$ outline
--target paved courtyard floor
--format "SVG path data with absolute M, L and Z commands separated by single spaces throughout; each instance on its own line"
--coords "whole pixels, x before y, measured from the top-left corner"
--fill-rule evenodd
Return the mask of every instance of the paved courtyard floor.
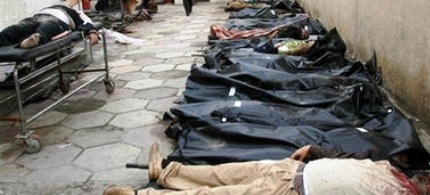
M 182 5 L 159 5 L 158 13 L 153 16 L 153 20 L 134 23 L 126 28 L 132 32 L 127 36 L 146 40 L 140 44 L 124 45 L 116 43 L 108 43 L 108 57 L 111 74 L 116 85 L 115 92 L 107 95 L 102 82 L 96 82 L 83 89 L 29 125 L 42 138 L 44 146 L 41 152 L 31 155 L 23 154 L 23 149 L 14 142 L 0 144 L 0 195 L 21 195 L 100 194 L 108 184 L 127 185 L 137 187 L 145 185 L 148 181 L 146 170 L 126 169 L 124 165 L 128 163 L 147 163 L 148 148 L 154 142 L 159 142 L 164 154 L 170 154 L 175 144 L 163 135 L 167 125 L 161 119 L 164 112 L 168 110 L 182 93 L 189 70 L 193 63 L 202 64 L 204 58 L 192 56 L 207 45 L 207 37 L 210 24 L 223 23 L 229 15 L 220 8 L 221 4 L 199 2 L 193 8 L 193 13 L 187 18 Z M 25 112 L 30 115 L 40 110 L 53 101 L 61 97 L 60 92 L 56 92 L 47 100 L 25 106 Z M 94 67 L 102 64 L 102 51 L 100 45 L 95 48 Z M 93 78 L 96 73 L 81 74 L 72 84 L 73 86 Z M 16 125 L 2 122 L 0 128 L 17 129 Z

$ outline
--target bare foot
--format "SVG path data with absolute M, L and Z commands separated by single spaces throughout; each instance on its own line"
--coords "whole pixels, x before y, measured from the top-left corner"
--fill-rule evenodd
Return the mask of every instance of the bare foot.
M 40 35 L 39 33 L 35 33 L 33 34 L 29 37 L 23 40 L 20 44 L 20 48 L 26 49 L 35 47 L 39 45 L 40 39 Z

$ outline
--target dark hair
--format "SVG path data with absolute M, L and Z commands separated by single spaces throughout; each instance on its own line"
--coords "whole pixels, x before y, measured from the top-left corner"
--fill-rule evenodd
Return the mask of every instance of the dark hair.
M 278 38 L 287 38 L 300 39 L 298 40 L 303 39 L 302 34 L 302 28 L 298 26 L 293 25 L 289 25 L 289 26 L 284 27 L 280 29 L 279 29 L 277 34 Z

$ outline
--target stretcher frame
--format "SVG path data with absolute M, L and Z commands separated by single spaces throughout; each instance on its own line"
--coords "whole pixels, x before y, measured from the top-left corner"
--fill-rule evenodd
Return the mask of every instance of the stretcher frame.
M 20 128 L 15 138 L 22 140 L 25 153 L 31 154 L 39 152 L 42 148 L 42 143 L 40 138 L 31 131 L 27 129 L 27 124 L 35 120 L 42 115 L 61 103 L 69 97 L 90 84 L 100 79 L 104 76 L 104 83 L 107 94 L 113 93 L 116 85 L 109 75 L 109 69 L 107 55 L 107 49 L 105 32 L 102 27 L 98 34 L 101 36 L 102 40 L 104 67 L 102 68 L 97 68 L 74 70 L 68 70 L 66 71 L 61 68 L 61 65 L 81 55 L 89 48 L 90 60 L 93 61 L 93 50 L 91 45 L 82 32 L 73 32 L 62 39 L 64 39 L 68 36 L 77 36 L 76 33 L 81 34 L 77 40 L 73 40 L 71 44 L 63 45 L 58 49 L 53 49 L 53 51 L 42 52 L 42 55 L 47 56 L 56 56 L 56 60 L 52 63 L 48 64 L 37 70 L 34 70 L 38 58 L 43 56 L 28 57 L 24 55 L 23 59 L 18 59 L 11 61 L 0 61 L 14 64 L 13 79 L 13 83 L 18 106 L 18 117 L 0 117 L 0 121 L 9 121 L 21 124 Z M 65 95 L 30 117 L 26 118 L 23 105 L 25 102 L 22 98 L 22 92 L 21 85 L 49 71 L 51 71 L 57 67 L 59 77 L 58 84 L 59 88 Z M 64 81 L 64 74 L 73 74 L 88 73 L 90 72 L 105 72 L 105 74 L 100 74 L 80 85 L 71 91 L 69 83 Z M 32 72 L 20 78 L 18 74 L 19 69 L 22 68 L 24 63 L 29 63 Z M 73 52 L 62 57 L 62 52 L 73 48 L 82 41 L 83 41 L 84 46 Z M 56 44 L 61 43 L 61 39 L 47 44 L 38 47 L 46 47 L 50 44 Z M 38 82 L 42 83 L 56 76 L 55 75 Z M 29 50 L 36 50 L 39 48 L 37 47 Z

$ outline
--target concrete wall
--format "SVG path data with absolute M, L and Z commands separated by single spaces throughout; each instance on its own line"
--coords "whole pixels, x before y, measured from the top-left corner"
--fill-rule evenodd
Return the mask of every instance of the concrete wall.
M 22 19 L 28 16 L 30 16 L 36 13 L 41 9 L 48 6 L 62 2 L 59 0 L 0 0 L 0 11 L 1 15 L 0 20 L 0 29 L 2 29 L 9 25 L 19 22 Z
M 385 1 L 387 0 L 297 0 L 313 18 L 317 18 L 329 29 L 336 27 L 348 46 L 348 55 L 364 61 L 370 58 L 373 52 L 376 51 L 378 64 L 382 68 L 384 80 L 383 86 L 404 106 L 409 109 L 411 113 L 425 123 L 430 125 L 430 11 L 430 0 L 415 0 L 411 1 L 397 0 Z

